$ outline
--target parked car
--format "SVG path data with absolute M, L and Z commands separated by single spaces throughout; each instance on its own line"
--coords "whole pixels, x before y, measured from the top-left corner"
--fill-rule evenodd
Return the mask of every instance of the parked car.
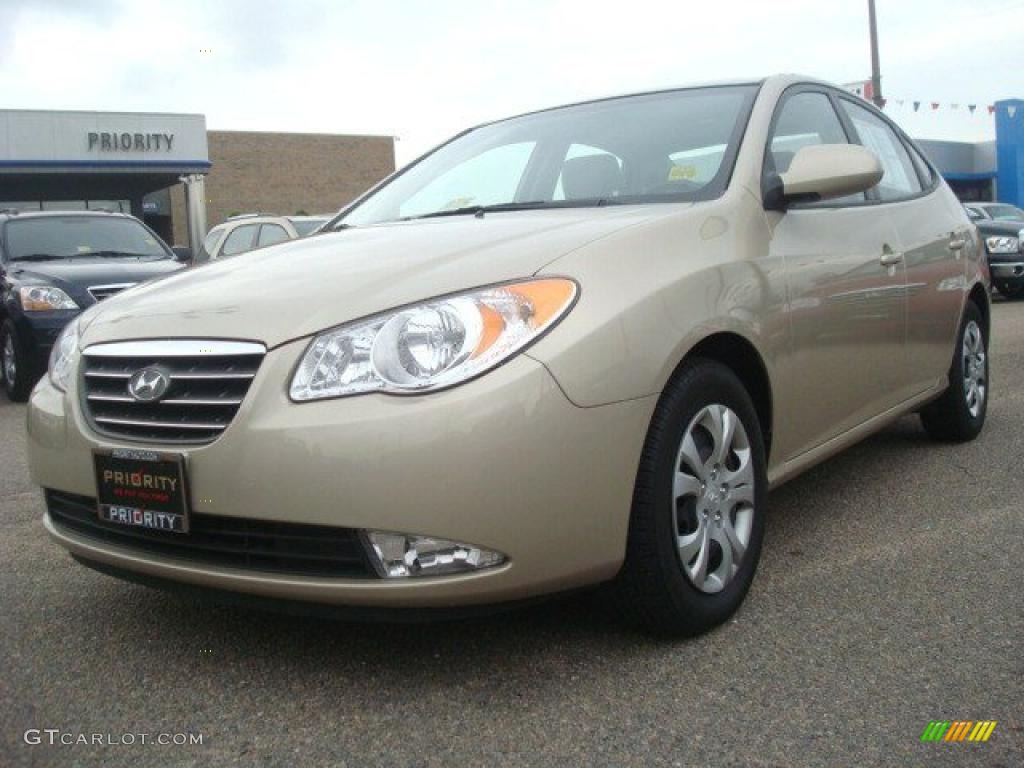
M 24 401 L 35 382 L 45 371 L 52 344 L 65 325 L 88 307 L 138 283 L 182 268 L 182 264 L 159 237 L 135 217 L 118 213 L 94 212 L 6 212 L 0 212 L 0 382 L 10 400 Z
M 61 334 L 47 379 L 34 391 L 28 416 L 31 476 L 46 490 L 45 529 L 83 564 L 156 586 L 182 584 L 264 600 L 287 600 L 420 615 L 522 600 L 609 581 L 627 611 L 654 632 L 678 636 L 705 631 L 732 616 L 751 584 L 762 548 L 769 490 L 907 413 L 919 412 L 927 433 L 940 440 L 970 441 L 984 425 L 988 396 L 989 284 L 977 233 L 951 190 L 910 139 L 873 105 L 825 83 L 787 76 L 757 81 L 645 93 L 541 111 L 473 128 L 397 173 L 343 211 L 324 234 L 191 270 L 97 306 Z
M 1015 222 L 1024 227 L 1024 211 L 1017 207 L 1006 203 L 987 203 L 968 203 L 964 205 L 972 221 L 1004 221 Z
M 305 237 L 318 231 L 320 227 L 329 221 L 332 217 L 331 215 L 323 214 L 321 215 L 299 215 L 287 217 L 294 227 L 299 237 Z
M 254 249 L 302 237 L 312 233 L 328 220 L 329 216 L 279 216 L 268 214 L 253 213 L 234 216 L 223 223 L 211 229 L 204 240 L 200 261 L 214 260 L 225 257 L 238 255 Z
M 1012 206 L 1002 204 L 964 205 L 982 238 L 988 258 L 993 283 L 996 289 L 1008 299 L 1017 299 L 1024 295 L 1024 213 Z M 1014 210 L 1021 218 L 1015 218 Z M 982 209 L 986 215 L 982 217 Z M 999 209 L 1010 209 L 1005 211 Z

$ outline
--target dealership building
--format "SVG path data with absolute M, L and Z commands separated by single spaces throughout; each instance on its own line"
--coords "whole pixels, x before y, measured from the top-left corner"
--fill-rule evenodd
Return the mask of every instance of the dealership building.
M 257 211 L 284 215 L 332 213 L 395 170 L 394 139 L 389 136 L 207 131 L 204 115 L 189 114 L 0 110 L 0 209 L 38 210 L 101 209 L 129 212 L 143 219 L 169 243 L 197 245 L 209 228 L 233 214 Z
M 1001 201 L 1024 208 L 1024 99 L 1001 100 L 994 104 L 996 136 L 994 141 L 964 142 L 929 140 L 917 140 L 921 146 L 962 201 Z
M 127 211 L 142 218 L 170 244 L 190 244 L 195 248 L 209 228 L 234 214 L 257 211 L 282 215 L 332 213 L 395 170 L 394 137 L 384 136 L 207 131 L 204 115 L 189 114 L 0 110 L 0 207 L 29 210 L 102 209 Z M 920 144 L 963 200 L 997 200 L 1024 205 L 1024 100 L 1006 100 L 995 103 L 996 140 L 974 143 L 923 140 Z

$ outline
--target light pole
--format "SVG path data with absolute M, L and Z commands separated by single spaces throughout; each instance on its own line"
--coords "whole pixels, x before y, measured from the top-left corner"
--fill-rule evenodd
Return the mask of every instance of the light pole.
M 872 99 L 875 105 L 881 108 L 884 101 L 882 97 L 878 44 L 875 4 L 875 0 L 868 0 L 872 74 L 871 78 L 872 86 Z

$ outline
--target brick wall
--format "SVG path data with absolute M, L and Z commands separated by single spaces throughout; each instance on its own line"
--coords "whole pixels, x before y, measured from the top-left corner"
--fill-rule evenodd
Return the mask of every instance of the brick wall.
M 392 137 L 214 131 L 208 131 L 209 156 L 213 166 L 206 180 L 207 222 L 210 229 L 233 213 L 262 212 L 291 215 L 302 209 L 310 214 L 333 213 L 394 170 L 394 143 Z M 187 243 L 183 188 L 177 184 L 171 191 L 174 240 L 178 245 Z

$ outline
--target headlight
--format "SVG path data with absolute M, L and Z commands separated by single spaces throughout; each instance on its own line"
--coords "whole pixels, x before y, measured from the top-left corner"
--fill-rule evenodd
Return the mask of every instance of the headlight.
M 51 352 L 49 363 L 49 377 L 54 386 L 62 391 L 66 391 L 71 378 L 78 355 L 79 323 L 79 318 L 76 318 L 63 329 L 55 342 Z
M 985 241 L 987 250 L 992 254 L 1014 254 L 1018 252 L 1019 248 L 1019 238 L 1008 236 L 995 236 L 993 237 L 987 237 Z
M 44 311 L 78 309 L 77 303 L 61 289 L 51 286 L 26 286 L 19 289 L 19 293 L 22 309 L 26 311 Z
M 571 307 L 578 291 L 574 281 L 560 278 L 545 278 L 492 287 L 437 299 L 329 330 L 317 336 L 308 348 L 295 373 L 289 391 L 294 401 L 306 401 L 378 391 L 399 394 L 432 391 L 462 383 L 495 367 L 526 347 L 561 319 Z

